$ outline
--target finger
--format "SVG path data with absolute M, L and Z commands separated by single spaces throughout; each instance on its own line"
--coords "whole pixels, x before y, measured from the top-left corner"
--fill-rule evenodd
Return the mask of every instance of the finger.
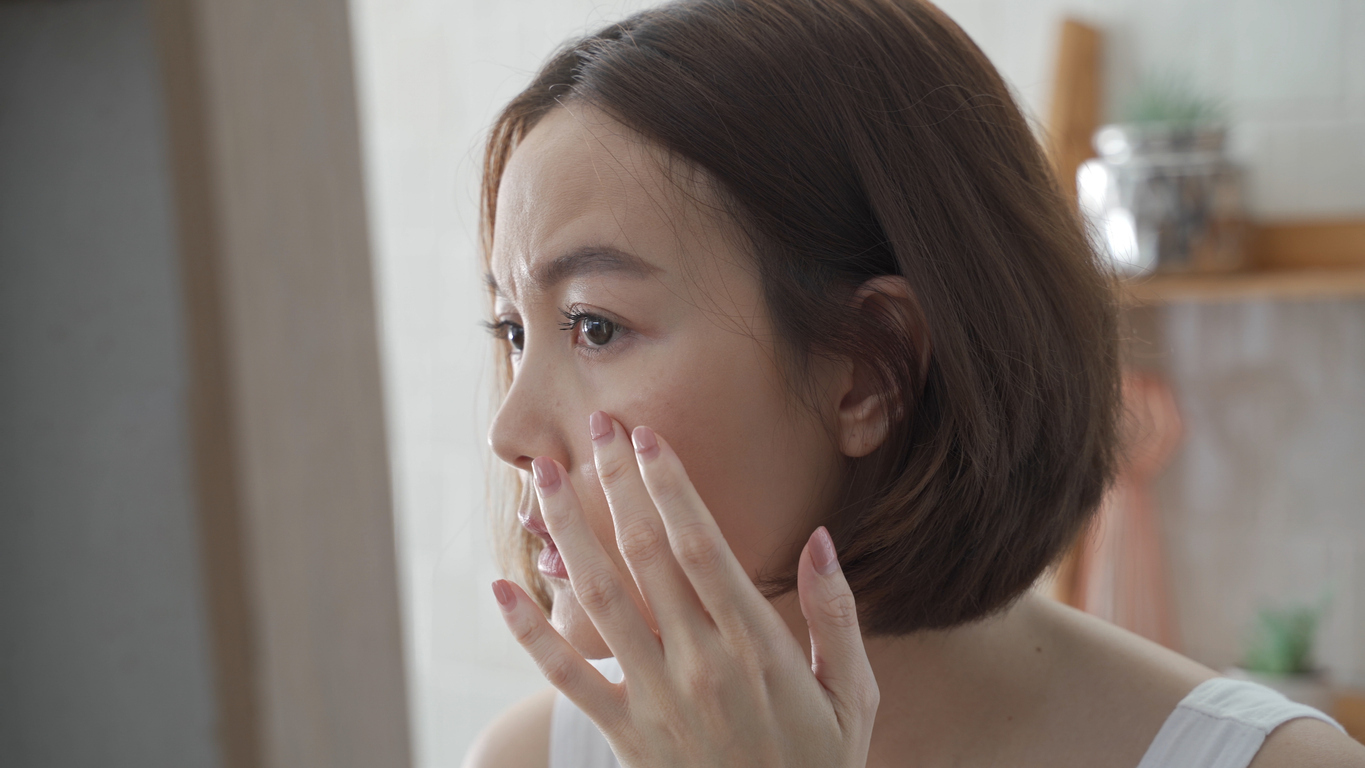
M 812 672 L 830 694 L 842 723 L 845 715 L 870 716 L 875 713 L 879 697 L 876 681 L 871 669 L 859 624 L 855 599 L 840 567 L 833 544 L 826 529 L 822 525 L 811 536 L 802 552 L 798 567 L 798 591 L 801 608 L 809 627 L 811 643 Z
M 624 579 L 587 523 L 575 492 L 566 480 L 567 474 L 559 462 L 541 456 L 533 461 L 534 480 L 544 521 L 562 557 L 574 595 L 622 666 L 647 672 L 661 668 L 661 651 L 658 639 L 633 601 Z
M 672 552 L 703 605 L 721 630 L 728 633 L 745 628 L 756 629 L 755 617 L 764 616 L 777 620 L 775 611 L 753 584 L 725 540 L 714 519 L 688 478 L 677 455 L 666 442 L 647 427 L 635 427 L 632 437 L 643 481 L 664 523 Z
M 493 583 L 493 590 L 508 626 L 517 641 L 528 653 L 544 677 L 594 721 L 610 723 L 618 717 L 623 706 L 617 687 L 609 681 L 563 638 L 549 623 L 535 602 L 518 586 L 506 580 L 498 580 Z
M 704 616 L 701 603 L 669 547 L 666 529 L 642 479 L 631 442 L 625 429 L 605 412 L 597 411 L 589 419 L 595 465 L 613 517 L 618 546 L 657 623 L 664 643 L 691 634 Z

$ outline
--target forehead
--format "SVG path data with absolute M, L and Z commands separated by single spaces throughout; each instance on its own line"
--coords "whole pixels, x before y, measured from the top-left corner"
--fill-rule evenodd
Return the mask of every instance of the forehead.
M 515 293 L 529 282 L 529 275 L 546 261 L 591 247 L 636 254 L 661 274 L 676 275 L 684 270 L 683 254 L 728 252 L 725 222 L 714 206 L 706 206 L 702 186 L 688 182 L 696 175 L 665 172 L 667 158 L 662 151 L 604 113 L 586 105 L 572 104 L 552 109 L 525 137 L 512 154 L 499 185 L 490 269 L 501 291 Z

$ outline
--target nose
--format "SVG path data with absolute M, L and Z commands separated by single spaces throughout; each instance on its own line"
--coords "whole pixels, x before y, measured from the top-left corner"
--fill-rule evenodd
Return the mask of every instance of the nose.
M 554 385 L 556 378 L 553 371 L 532 367 L 532 360 L 524 359 L 493 419 L 488 432 L 489 445 L 498 458 L 520 470 L 530 472 L 532 459 L 539 456 L 551 456 L 567 466 L 567 440 L 563 430 L 563 415 L 567 412 L 563 389 Z

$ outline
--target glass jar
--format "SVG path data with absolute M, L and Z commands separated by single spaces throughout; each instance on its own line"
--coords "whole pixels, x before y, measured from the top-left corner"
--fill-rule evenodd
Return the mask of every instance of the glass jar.
M 1077 171 L 1078 200 L 1098 250 L 1110 258 L 1118 270 L 1131 275 L 1152 272 L 1214 272 L 1240 269 L 1245 262 L 1240 170 L 1223 155 L 1226 131 L 1222 125 L 1142 123 L 1106 125 L 1096 132 L 1092 142 L 1100 157 L 1084 162 Z

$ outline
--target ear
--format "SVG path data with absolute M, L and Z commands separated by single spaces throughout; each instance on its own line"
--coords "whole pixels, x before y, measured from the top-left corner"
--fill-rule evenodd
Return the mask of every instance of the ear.
M 887 438 L 898 393 L 885 392 L 871 367 L 863 360 L 849 360 L 842 369 L 835 388 L 837 429 L 841 452 L 854 459 L 870 454 L 884 443 Z M 867 322 L 876 325 L 897 324 L 910 338 L 917 356 L 916 369 L 922 378 L 928 366 L 930 347 L 929 337 L 908 282 L 903 277 L 887 275 L 873 278 L 862 284 L 853 297 L 855 310 L 862 313 L 875 313 L 878 317 L 868 317 Z

